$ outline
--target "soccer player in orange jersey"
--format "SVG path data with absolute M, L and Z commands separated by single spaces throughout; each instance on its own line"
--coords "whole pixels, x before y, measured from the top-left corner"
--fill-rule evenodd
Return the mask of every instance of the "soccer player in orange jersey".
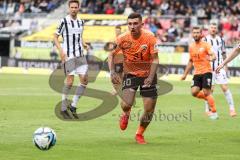
M 140 93 L 143 99 L 144 108 L 144 112 L 141 117 L 139 126 L 136 132 L 135 139 L 138 144 L 146 144 L 143 134 L 152 119 L 155 107 L 157 100 L 157 92 L 156 85 L 157 81 L 156 72 L 158 65 L 159 61 L 158 56 L 158 52 L 156 43 L 156 39 L 152 33 L 148 31 L 142 29 L 143 24 L 141 15 L 137 13 L 133 13 L 128 16 L 127 22 L 129 31 L 122 34 L 116 39 L 117 46 L 113 53 L 111 58 L 110 56 L 108 61 L 111 74 L 111 79 L 113 83 L 120 83 L 120 78 L 115 72 L 114 67 L 113 58 L 117 54 L 120 49 L 124 56 L 123 66 L 124 74 L 122 92 L 122 100 L 121 105 L 123 112 L 120 118 L 120 126 L 121 130 L 125 130 L 127 127 L 130 114 L 131 108 L 135 99 L 135 95 L 139 86 L 140 88 Z
M 191 43 L 189 47 L 190 58 L 184 73 L 182 77 L 181 76 L 181 80 L 185 80 L 192 67 L 194 67 L 195 70 L 191 88 L 192 95 L 197 98 L 201 99 L 206 100 L 211 108 L 212 113 L 208 116 L 212 119 L 217 119 L 218 117 L 216 110 L 215 103 L 213 96 L 211 95 L 212 75 L 212 70 L 210 62 L 215 60 L 216 58 L 210 44 L 201 40 L 202 35 L 201 28 L 197 26 L 192 28 L 192 35 L 193 37 L 195 42 Z

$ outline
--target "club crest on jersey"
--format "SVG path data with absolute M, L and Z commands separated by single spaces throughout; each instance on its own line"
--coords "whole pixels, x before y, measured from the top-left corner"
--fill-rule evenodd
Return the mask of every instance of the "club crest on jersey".
M 146 50 L 148 46 L 146 45 L 148 44 L 143 44 L 145 45 L 141 45 L 141 49 Z
M 131 48 L 132 44 L 132 42 L 130 41 L 122 41 L 122 42 L 119 47 L 124 50 L 127 49 Z

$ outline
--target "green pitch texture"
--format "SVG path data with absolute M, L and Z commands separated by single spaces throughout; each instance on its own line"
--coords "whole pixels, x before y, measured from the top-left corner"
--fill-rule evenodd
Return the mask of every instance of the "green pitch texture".
M 145 134 L 147 145 L 137 145 L 134 140 L 134 136 L 138 125 L 138 119 L 133 117 L 126 131 L 122 132 L 118 126 L 118 116 L 121 112 L 119 105 L 111 112 L 99 118 L 90 121 L 80 122 L 67 122 L 57 119 L 54 113 L 55 106 L 61 99 L 61 95 L 50 89 L 48 83 L 48 76 L 19 75 L 7 74 L 0 74 L 0 160 L 97 160 L 170 160 L 211 160 L 235 160 L 240 159 L 240 115 L 239 111 L 240 101 L 240 86 L 231 84 L 230 87 L 234 97 L 237 110 L 239 115 L 235 118 L 231 118 L 228 113 L 228 106 L 222 93 L 218 86 L 214 94 L 220 119 L 215 121 L 209 119 L 204 113 L 204 102 L 191 97 L 190 92 L 190 82 L 170 82 L 174 87 L 173 91 L 165 95 L 159 97 L 156 107 L 157 113 L 177 115 L 184 115 L 188 118 L 177 120 L 162 120 L 158 114 L 155 120 L 151 123 Z M 32 144 L 32 134 L 40 126 L 48 126 L 54 129 L 57 135 L 57 144 L 50 151 L 40 151 Z M 78 112 L 84 112 L 94 108 L 102 102 L 93 98 L 83 97 L 78 104 Z M 89 86 L 96 89 L 111 91 L 112 87 L 108 78 L 100 78 L 94 83 L 90 83 Z M 136 115 L 143 109 L 142 104 L 142 100 L 138 99 L 135 107 L 133 108 L 132 113 Z

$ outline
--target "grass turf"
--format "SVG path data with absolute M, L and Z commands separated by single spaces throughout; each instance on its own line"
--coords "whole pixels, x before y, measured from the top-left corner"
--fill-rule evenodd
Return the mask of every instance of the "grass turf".
M 5 74 L 0 74 L 0 160 L 36 160 L 40 159 L 63 160 L 69 159 L 73 160 L 108 159 L 120 160 L 125 159 L 141 159 L 148 160 L 156 159 L 160 160 L 169 159 L 187 160 L 198 159 L 214 159 L 227 160 L 240 159 L 239 145 L 240 143 L 240 117 L 232 118 L 228 115 L 228 107 L 224 97 L 218 86 L 214 94 L 220 119 L 215 121 L 208 119 L 204 114 L 204 105 L 203 101 L 192 98 L 190 94 L 189 82 L 170 82 L 174 87 L 173 91 L 165 95 L 159 97 L 156 107 L 157 119 L 151 123 L 145 134 L 145 138 L 149 144 L 145 145 L 137 145 L 134 140 L 135 133 L 138 123 L 137 117 L 133 117 L 129 124 L 128 129 L 124 132 L 120 131 L 118 125 L 118 116 L 121 112 L 119 106 L 109 113 L 99 118 L 90 121 L 80 122 L 67 122 L 57 119 L 54 113 L 54 107 L 61 99 L 61 95 L 51 90 L 48 85 L 48 76 Z M 54 129 L 57 134 L 57 144 L 50 151 L 40 151 L 32 144 L 32 135 L 35 129 L 42 126 L 48 126 Z M 98 105 L 101 101 L 90 98 L 84 97 L 80 100 L 78 112 L 83 112 L 91 109 Z M 94 83 L 89 84 L 89 87 L 110 91 L 112 87 L 108 79 L 104 78 L 100 78 Z M 240 100 L 239 95 L 239 90 L 240 86 L 231 84 L 230 87 L 234 97 L 237 109 L 239 111 Z M 136 106 L 131 112 L 136 115 L 142 110 L 142 100 L 138 98 Z M 176 115 L 179 114 L 184 114 L 188 117 L 179 121 L 171 119 L 171 115 Z M 159 113 L 168 115 L 170 119 L 166 120 L 159 116 Z M 189 113 L 191 110 L 191 118 Z

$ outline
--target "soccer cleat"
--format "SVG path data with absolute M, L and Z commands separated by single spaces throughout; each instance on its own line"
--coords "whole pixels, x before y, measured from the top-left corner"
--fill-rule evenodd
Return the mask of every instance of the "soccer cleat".
M 123 113 L 120 118 L 120 119 L 119 123 L 120 127 L 121 130 L 125 130 L 127 128 L 129 117 L 127 114 Z
M 71 104 L 69 110 L 70 110 L 74 118 L 77 119 L 79 118 L 76 111 L 76 107 L 73 107 Z
M 235 110 L 230 110 L 230 113 L 229 113 L 231 117 L 233 117 L 237 116 L 237 114 Z
M 61 111 L 60 114 L 62 115 L 63 119 L 72 119 L 72 118 L 69 114 L 67 110 L 63 110 L 65 111 Z
M 136 142 L 139 144 L 146 144 L 146 142 L 143 135 L 139 134 L 136 134 L 135 137 Z
M 209 116 L 213 113 L 210 111 L 208 111 L 204 113 L 208 116 Z
M 211 112 L 211 114 L 209 116 L 210 119 L 214 120 L 218 119 L 218 115 L 217 112 L 213 112 L 215 113 Z

